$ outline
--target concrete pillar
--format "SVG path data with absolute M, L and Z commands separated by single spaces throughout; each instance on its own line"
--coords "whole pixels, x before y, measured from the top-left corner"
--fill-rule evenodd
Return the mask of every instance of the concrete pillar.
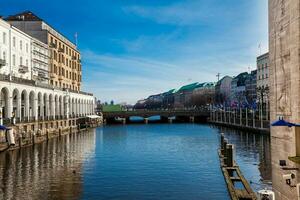
M 52 98 L 50 102 L 51 106 L 51 110 L 50 110 L 52 118 L 54 119 L 55 117 L 55 111 L 56 109 L 55 104 L 55 100 L 53 99 Z
M 69 108 L 69 100 L 70 99 L 66 98 L 65 107 L 65 115 L 68 120 L 69 118 L 70 111 Z
M 37 113 L 38 107 L 37 108 L 38 103 L 38 99 L 35 97 L 33 102 L 33 106 L 32 110 L 34 119 L 37 120 L 38 118 L 38 111 Z
M 42 118 L 43 120 L 44 118 L 44 107 L 45 105 L 44 100 L 42 97 L 40 104 L 40 115 Z
M 21 119 L 21 95 L 19 95 L 17 96 L 17 100 L 16 104 L 17 103 L 16 115 L 17 119 L 18 117 L 20 121 Z
M 50 111 L 49 108 L 50 104 L 49 106 L 49 101 L 48 97 L 46 97 L 45 104 L 45 111 L 44 115 L 47 119 L 50 115 Z
M 12 115 L 13 100 L 12 96 L 9 94 L 7 100 L 8 100 L 7 105 L 7 118 L 11 119 Z
M 24 99 L 25 103 L 24 108 L 24 115 L 27 120 L 29 119 L 29 111 L 30 107 L 29 100 L 29 94 L 28 94 L 24 96 L 25 98 Z

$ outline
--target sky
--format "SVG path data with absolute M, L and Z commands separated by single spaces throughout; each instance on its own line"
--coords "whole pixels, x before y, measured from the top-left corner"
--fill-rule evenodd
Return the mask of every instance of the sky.
M 217 81 L 217 74 L 234 76 L 242 72 L 256 69 L 256 57 L 260 54 L 268 51 L 268 0 L 125 0 L 50 0 L 1 0 L 0 15 L 7 16 L 27 10 L 31 11 L 74 42 L 76 32 L 78 36 L 78 47 L 82 54 L 83 86 L 82 90 L 94 93 L 95 96 L 103 102 L 109 102 L 113 100 L 117 103 L 133 103 L 150 95 L 159 93 L 178 88 L 183 85 L 195 82 Z

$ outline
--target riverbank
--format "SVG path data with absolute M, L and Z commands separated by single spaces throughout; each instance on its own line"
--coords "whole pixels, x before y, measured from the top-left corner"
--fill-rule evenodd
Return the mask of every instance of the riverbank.
M 59 137 L 70 134 L 76 134 L 80 132 L 85 131 L 89 128 L 93 128 L 101 126 L 103 124 L 102 120 L 92 123 L 87 124 L 85 122 L 82 124 L 74 118 L 69 120 L 65 120 L 45 121 L 14 125 L 9 127 L 7 131 L 1 131 L 0 136 L 0 153 L 5 151 L 18 149 L 24 147 L 30 146 L 44 142 Z

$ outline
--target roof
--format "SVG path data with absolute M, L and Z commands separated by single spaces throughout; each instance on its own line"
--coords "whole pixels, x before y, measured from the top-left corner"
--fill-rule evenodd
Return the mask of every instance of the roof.
M 249 72 L 245 72 L 241 73 L 232 80 L 236 80 L 237 82 L 237 86 L 245 86 L 245 82 L 249 74 L 247 73 Z
M 69 43 L 67 42 L 72 43 L 67 45 L 73 45 L 74 50 L 77 51 L 78 51 L 76 45 L 66 36 L 56 29 L 54 28 L 50 25 L 44 20 L 32 12 L 27 10 L 27 11 L 22 12 L 14 15 L 11 15 L 5 18 L 5 20 L 9 22 L 20 21 L 32 21 L 39 22 L 39 21 L 44 23 L 51 29 L 63 38 L 63 40 L 67 40 L 65 41 L 62 42 Z M 52 32 L 48 30 L 51 34 L 53 34 Z
M 14 15 L 12 15 L 6 18 L 6 20 L 11 21 L 44 21 L 36 15 L 30 11 L 25 11 Z
M 199 88 L 199 83 L 198 82 L 194 82 L 196 83 L 189 84 L 181 87 L 177 92 L 184 91 L 188 91 L 196 89 L 198 86 Z

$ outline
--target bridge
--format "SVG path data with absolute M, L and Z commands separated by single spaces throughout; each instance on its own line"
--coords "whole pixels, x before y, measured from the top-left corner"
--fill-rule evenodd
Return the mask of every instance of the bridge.
M 120 111 L 115 111 L 103 112 L 103 117 L 107 122 L 111 122 L 117 120 L 115 119 L 119 119 L 124 123 L 129 122 L 129 118 L 132 117 L 139 117 L 144 118 L 145 123 L 148 123 L 148 118 L 151 117 L 156 116 L 160 116 L 161 120 L 161 121 L 168 122 L 172 122 L 174 117 L 175 117 L 176 120 L 181 121 L 206 121 L 210 115 L 210 111 L 207 109 L 198 110 L 192 109 L 194 110 L 142 110 Z

